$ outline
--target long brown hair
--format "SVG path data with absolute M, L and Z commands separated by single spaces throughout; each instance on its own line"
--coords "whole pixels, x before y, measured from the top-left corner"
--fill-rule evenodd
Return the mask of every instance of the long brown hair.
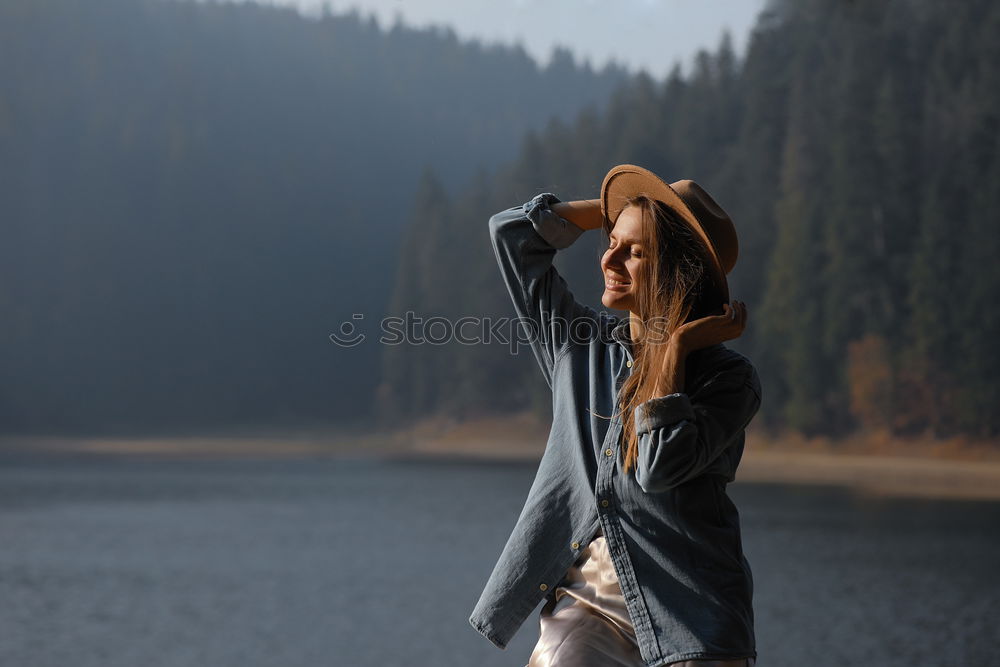
M 623 441 L 625 445 L 624 469 L 627 473 L 635 465 L 638 454 L 638 436 L 632 416 L 636 407 L 653 397 L 658 376 L 662 371 L 671 335 L 682 323 L 721 311 L 721 298 L 708 270 L 709 263 L 708 250 L 690 227 L 672 208 L 648 195 L 640 193 L 627 199 L 627 205 L 639 206 L 642 214 L 642 246 L 648 249 L 636 295 L 636 305 L 641 324 L 640 340 L 633 341 L 634 361 L 632 374 L 624 381 L 619 392 L 619 417 L 623 425 Z M 614 225 L 605 217 L 604 231 L 607 237 Z

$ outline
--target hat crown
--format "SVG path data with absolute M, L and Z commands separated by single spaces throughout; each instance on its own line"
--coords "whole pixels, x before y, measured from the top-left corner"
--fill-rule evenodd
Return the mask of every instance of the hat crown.
M 738 256 L 738 240 L 732 220 L 709 194 L 693 180 L 683 179 L 669 185 L 673 189 L 695 215 L 709 239 L 725 273 L 730 273 L 735 266 Z

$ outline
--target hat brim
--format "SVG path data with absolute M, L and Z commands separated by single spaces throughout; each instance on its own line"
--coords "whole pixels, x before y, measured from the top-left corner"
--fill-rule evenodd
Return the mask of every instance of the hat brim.
M 623 164 L 612 168 L 606 175 L 602 183 L 600 200 L 603 214 L 607 223 L 613 226 L 622 210 L 626 207 L 628 198 L 636 195 L 643 194 L 662 202 L 672 209 L 691 227 L 707 249 L 710 263 L 709 269 L 714 283 L 719 292 L 722 303 L 728 303 L 729 299 L 728 281 L 713 243 L 696 216 L 673 188 L 649 170 L 635 165 Z

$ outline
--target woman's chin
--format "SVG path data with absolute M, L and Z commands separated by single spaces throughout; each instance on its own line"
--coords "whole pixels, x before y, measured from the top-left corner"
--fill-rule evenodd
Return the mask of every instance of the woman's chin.
M 605 307 L 618 310 L 629 310 L 629 306 L 624 295 L 606 289 L 602 296 L 602 303 Z

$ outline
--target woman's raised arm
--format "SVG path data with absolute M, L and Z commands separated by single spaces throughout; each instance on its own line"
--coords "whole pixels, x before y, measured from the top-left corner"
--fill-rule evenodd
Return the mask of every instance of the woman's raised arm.
M 561 203 L 553 193 L 541 193 L 522 205 L 511 207 L 492 216 L 489 222 L 490 235 L 501 272 L 519 319 L 529 330 L 524 332 L 550 387 L 556 360 L 572 341 L 571 328 L 577 335 L 589 333 L 593 337 L 599 334 L 601 323 L 600 315 L 589 307 L 576 301 L 571 291 L 552 263 L 557 251 L 572 244 L 586 229 L 585 225 L 600 225 L 600 208 L 598 199 Z M 594 206 L 587 201 L 597 202 L 596 215 Z M 574 323 L 585 325 L 574 328 Z
M 598 229 L 602 226 L 603 216 L 600 199 L 580 200 L 556 203 L 551 206 L 553 212 L 584 230 Z
M 661 492 L 683 483 L 705 471 L 724 450 L 735 443 L 758 410 L 761 402 L 761 385 L 755 367 L 748 365 L 739 370 L 722 372 L 694 393 L 679 391 L 665 396 L 655 397 L 636 407 L 634 417 L 639 440 L 638 461 L 635 473 L 638 484 L 647 493 Z

